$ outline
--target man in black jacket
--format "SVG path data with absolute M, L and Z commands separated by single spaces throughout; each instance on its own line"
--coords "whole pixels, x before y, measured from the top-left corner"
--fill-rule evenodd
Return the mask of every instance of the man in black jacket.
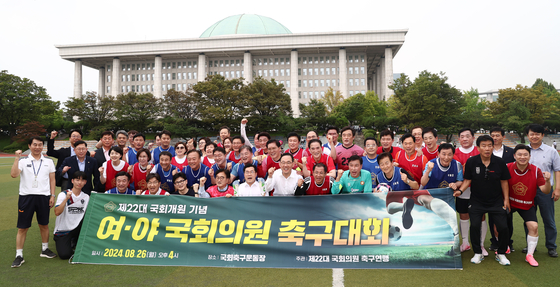
M 91 191 L 101 186 L 99 168 L 96 159 L 86 155 L 87 149 L 87 143 L 83 141 L 77 141 L 74 148 L 76 155 L 66 158 L 58 169 L 56 175 L 57 179 L 61 178 L 65 175 L 69 178 L 73 178 L 73 173 L 80 171 L 85 173 L 83 179 L 87 181 L 81 189 L 85 194 L 91 195 Z M 67 185 L 67 189 L 72 189 L 73 185 L 70 180 Z
M 59 132 L 52 130 L 50 138 L 47 142 L 47 155 L 58 159 L 56 167 L 57 171 L 60 166 L 61 166 L 63 161 L 68 157 L 75 155 L 74 148 L 74 144 L 78 141 L 82 140 L 83 134 L 80 129 L 74 129 L 70 131 L 70 147 L 62 148 L 55 150 L 54 147 L 54 141 Z M 56 181 L 56 186 L 61 187 L 61 191 L 67 190 L 68 177 L 66 176 Z M 87 156 L 91 156 L 89 152 L 87 152 Z

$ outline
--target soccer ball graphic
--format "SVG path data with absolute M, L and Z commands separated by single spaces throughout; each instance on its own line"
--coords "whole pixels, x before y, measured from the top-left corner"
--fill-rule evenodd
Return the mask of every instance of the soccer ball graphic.
M 389 240 L 392 241 L 398 241 L 402 236 L 402 229 L 398 226 L 390 225 L 389 228 Z
M 379 183 L 377 187 L 377 192 L 383 193 L 387 193 L 392 191 L 392 190 L 391 186 L 385 183 Z

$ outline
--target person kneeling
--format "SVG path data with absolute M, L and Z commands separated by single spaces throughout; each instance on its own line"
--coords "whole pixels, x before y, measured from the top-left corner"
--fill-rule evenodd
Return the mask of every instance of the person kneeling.
M 59 258 L 64 259 L 69 259 L 73 254 L 73 249 L 77 244 L 83 218 L 89 201 L 89 196 L 81 190 L 87 182 L 85 173 L 77 170 L 72 177 L 73 188 L 62 192 L 58 195 L 55 207 L 56 223 L 54 231 L 54 239 Z

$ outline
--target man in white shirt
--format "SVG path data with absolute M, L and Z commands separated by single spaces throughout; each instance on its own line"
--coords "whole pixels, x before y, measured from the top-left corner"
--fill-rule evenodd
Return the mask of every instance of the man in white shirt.
M 41 257 L 52 258 L 56 257 L 55 253 L 48 249 L 49 230 L 48 226 L 50 209 L 54 206 L 55 178 L 55 166 L 52 160 L 42 155 L 43 145 L 43 140 L 39 137 L 33 137 L 27 142 L 31 153 L 27 158 L 21 158 L 22 150 L 15 151 L 15 160 L 12 166 L 10 174 L 12 178 L 20 177 L 18 208 L 18 220 L 17 225 L 18 231 L 16 239 L 16 257 L 11 266 L 14 267 L 20 267 L 25 262 L 23 258 L 23 249 L 28 229 L 31 225 L 34 213 L 37 213 L 37 220 L 39 227 L 42 240 L 42 250 Z
M 243 170 L 245 178 L 245 182 L 238 186 L 238 187 L 234 185 L 234 196 L 267 196 L 269 195 L 265 188 L 265 183 L 263 179 L 257 177 L 257 166 L 250 164 L 245 165 Z
M 276 170 L 272 166 L 268 171 L 269 176 L 265 183 L 266 191 L 269 192 L 274 191 L 273 195 L 278 196 L 293 196 L 299 179 L 303 180 L 302 176 L 298 175 L 296 171 L 292 169 L 294 162 L 293 156 L 289 153 L 283 153 L 280 159 L 280 170 Z

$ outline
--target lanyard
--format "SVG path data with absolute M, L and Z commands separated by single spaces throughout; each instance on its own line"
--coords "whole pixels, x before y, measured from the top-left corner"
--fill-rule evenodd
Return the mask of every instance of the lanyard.
M 41 158 L 40 164 L 38 168 L 37 172 L 35 172 L 34 162 L 32 161 L 33 170 L 35 177 L 36 180 L 40 171 L 40 169 L 42 165 L 42 160 Z

